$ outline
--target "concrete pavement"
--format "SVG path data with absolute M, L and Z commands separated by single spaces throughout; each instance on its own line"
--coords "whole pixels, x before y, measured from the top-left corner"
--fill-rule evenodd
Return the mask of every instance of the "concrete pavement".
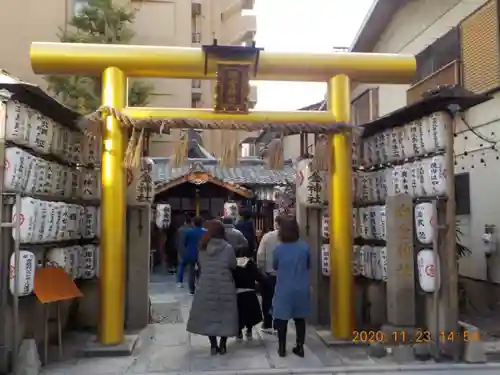
M 173 276 L 159 276 L 153 275 L 150 287 L 154 323 L 140 334 L 140 339 L 133 356 L 112 358 L 79 358 L 74 350 L 88 339 L 88 335 L 74 334 L 66 339 L 65 352 L 67 360 L 49 365 L 43 369 L 42 374 L 51 375 L 141 375 L 157 373 L 190 375 L 197 374 L 259 374 L 264 375 L 293 374 L 330 374 L 355 373 L 395 374 L 403 371 L 407 374 L 452 374 L 441 370 L 448 369 L 455 374 L 460 371 L 475 372 L 482 368 L 481 375 L 500 374 L 500 365 L 496 367 L 458 367 L 452 365 L 415 363 L 413 367 L 403 367 L 393 363 L 390 358 L 369 358 L 366 347 L 328 348 L 321 342 L 313 331 L 309 330 L 308 334 L 305 358 L 298 358 L 290 352 L 295 340 L 292 323 L 288 341 L 289 355 L 285 358 L 280 358 L 276 352 L 276 337 L 262 333 L 256 328 L 254 332 L 254 340 L 237 342 L 234 338 L 228 341 L 228 353 L 223 356 L 210 356 L 208 338 L 187 333 L 185 325 L 188 319 L 190 306 L 193 297 L 188 294 L 187 288 L 178 289 Z

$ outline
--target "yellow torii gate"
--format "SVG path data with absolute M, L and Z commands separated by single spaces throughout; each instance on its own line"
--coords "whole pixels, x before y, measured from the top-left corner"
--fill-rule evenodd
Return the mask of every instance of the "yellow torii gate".
M 350 121 L 350 79 L 359 82 L 396 84 L 409 82 L 416 70 L 416 59 L 409 55 L 347 53 L 291 53 L 259 52 L 257 73 L 251 79 L 281 81 L 328 82 L 328 112 L 306 111 L 277 112 L 267 111 L 251 111 L 246 114 L 218 113 L 208 109 L 143 108 L 127 107 L 127 77 L 151 77 L 197 79 L 216 79 L 217 61 L 208 60 L 202 48 L 119 45 L 104 45 L 34 42 L 31 47 L 30 56 L 34 72 L 38 74 L 55 74 L 102 75 L 102 105 L 114 108 L 133 119 L 165 119 L 194 118 L 208 120 L 236 120 L 283 123 L 298 122 L 323 124 Z M 115 345 L 124 341 L 125 256 L 125 192 L 126 184 L 123 166 L 124 138 L 120 125 L 114 117 L 108 115 L 103 133 L 103 148 L 101 172 L 102 192 L 101 221 L 102 225 L 101 246 L 101 277 L 99 342 L 104 345 Z M 332 166 L 329 176 L 331 190 L 329 194 L 330 229 L 331 281 L 331 331 L 335 338 L 350 340 L 354 323 L 352 261 L 352 244 L 351 149 L 349 133 L 343 132 L 332 135 Z

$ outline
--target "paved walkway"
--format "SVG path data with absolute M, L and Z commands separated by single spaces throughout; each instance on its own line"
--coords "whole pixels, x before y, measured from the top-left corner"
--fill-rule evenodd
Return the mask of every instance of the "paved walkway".
M 298 358 L 290 352 L 295 340 L 292 323 L 288 340 L 289 354 L 286 358 L 280 358 L 276 352 L 276 336 L 262 334 L 259 329 L 255 329 L 254 340 L 237 342 L 234 338 L 228 341 L 228 353 L 223 356 L 210 356 L 208 338 L 187 333 L 185 325 L 187 321 L 192 297 L 188 295 L 187 288 L 177 289 L 173 276 L 160 276 L 154 275 L 150 287 L 150 292 L 153 308 L 153 319 L 156 323 L 150 325 L 142 334 L 133 356 L 113 358 L 72 358 L 60 363 L 55 363 L 44 368 L 42 374 L 51 375 L 136 375 L 153 373 L 184 374 L 211 372 L 223 372 L 229 374 L 261 374 L 301 372 L 310 374 L 361 371 L 374 371 L 377 367 L 390 365 L 380 373 L 389 374 L 402 369 L 396 368 L 389 358 L 375 359 L 368 356 L 364 347 L 328 348 L 318 339 L 314 331 L 309 328 L 305 358 Z M 66 343 L 79 341 L 84 342 L 88 336 L 80 334 L 66 340 Z M 66 354 L 70 351 L 69 344 L 65 348 Z

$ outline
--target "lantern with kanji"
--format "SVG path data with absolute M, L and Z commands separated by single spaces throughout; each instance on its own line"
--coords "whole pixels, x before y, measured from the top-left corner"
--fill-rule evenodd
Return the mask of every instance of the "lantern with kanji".
M 252 75 L 255 75 L 257 69 L 259 54 L 262 49 L 255 47 L 255 42 L 250 45 L 241 46 L 225 45 L 218 45 L 216 38 L 212 45 L 205 45 L 202 47 L 205 54 L 205 75 L 207 71 L 208 64 L 212 62 L 216 64 L 217 77 L 213 108 L 215 112 L 230 113 L 237 113 L 246 114 L 249 110 L 249 106 L 250 80 Z

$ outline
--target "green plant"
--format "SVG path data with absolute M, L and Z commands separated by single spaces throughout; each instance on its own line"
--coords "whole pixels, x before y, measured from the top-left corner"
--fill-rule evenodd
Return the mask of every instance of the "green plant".
M 461 259 L 461 258 L 469 256 L 472 253 L 470 249 L 461 243 L 461 238 L 463 237 L 463 233 L 460 227 L 461 225 L 460 221 L 457 218 L 456 223 L 456 252 L 457 260 Z
M 463 236 L 463 232 L 461 230 L 461 223 L 457 218 L 456 223 L 456 254 L 457 260 L 468 256 L 473 252 L 467 246 L 463 245 L 460 241 Z M 472 307 L 471 302 L 467 294 L 466 288 L 463 282 L 459 279 L 457 287 L 458 289 L 458 302 L 460 311 L 465 311 L 468 307 Z
M 82 8 L 68 23 L 69 27 L 61 28 L 58 36 L 61 42 L 72 43 L 118 44 L 128 44 L 133 38 L 135 34 L 131 27 L 135 18 L 136 10 L 126 7 L 114 5 L 112 0 L 89 0 L 87 5 Z M 80 113 L 87 113 L 95 110 L 101 105 L 101 77 L 49 75 L 45 78 L 48 83 L 48 89 L 64 104 Z M 129 81 L 128 106 L 145 106 L 148 102 L 148 98 L 154 88 L 151 84 L 141 81 Z

